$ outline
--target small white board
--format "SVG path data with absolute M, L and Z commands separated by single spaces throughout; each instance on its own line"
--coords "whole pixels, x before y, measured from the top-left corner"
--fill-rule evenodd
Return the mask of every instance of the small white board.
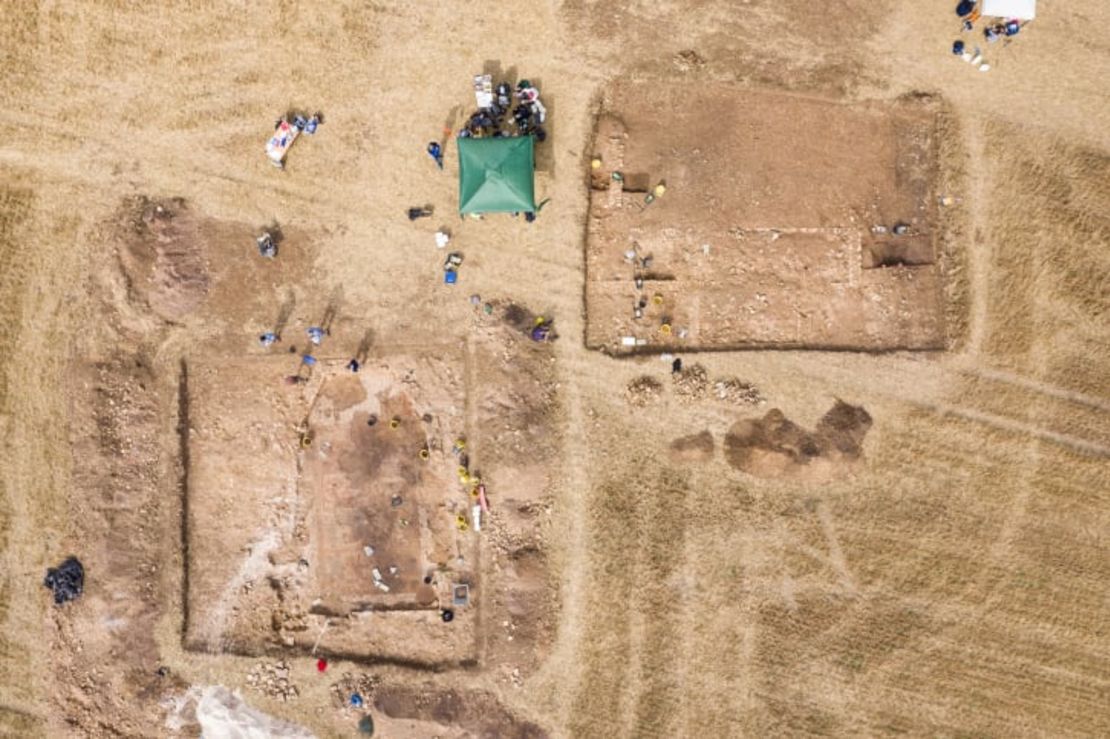
M 494 99 L 493 94 L 492 75 L 487 74 L 474 76 L 474 90 L 478 109 L 487 109 L 492 106 Z
M 1036 0 L 982 0 L 981 16 L 998 17 L 1009 19 L 1030 20 L 1035 18 Z

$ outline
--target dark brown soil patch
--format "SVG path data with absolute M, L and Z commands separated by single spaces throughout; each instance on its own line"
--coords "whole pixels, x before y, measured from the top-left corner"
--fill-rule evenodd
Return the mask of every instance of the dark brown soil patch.
M 872 420 L 868 412 L 860 406 L 853 406 L 838 400 L 834 406 L 818 422 L 816 431 L 819 436 L 823 437 L 832 448 L 845 455 L 855 458 L 859 456 L 863 440 L 872 424 Z
M 732 426 L 725 438 L 725 454 L 729 464 L 735 468 L 760 477 L 775 477 L 799 474 L 822 478 L 834 476 L 847 470 L 862 455 L 862 442 L 873 421 L 865 409 L 838 401 L 818 423 L 815 431 L 808 431 L 789 420 L 779 409 L 772 409 L 761 418 L 741 420 Z
M 709 459 L 714 452 L 715 444 L 712 434 L 707 430 L 699 433 L 678 438 L 671 442 L 670 449 L 670 456 L 672 460 L 680 462 L 697 462 Z
M 626 399 L 633 406 L 642 407 L 657 401 L 663 392 L 663 384 L 658 380 L 650 376 L 645 375 L 636 378 L 629 382 L 626 388 Z
M 523 332 L 531 330 L 535 318 L 535 314 L 520 305 L 514 303 L 510 303 L 505 306 L 502 316 L 505 324 L 514 329 Z
M 399 687 L 379 687 L 374 705 L 388 717 L 436 722 L 446 728 L 457 727 L 484 738 L 542 739 L 549 735 L 536 724 L 518 719 L 510 713 L 490 694 L 482 692 L 471 692 L 465 693 L 453 690 L 438 691 L 430 687 L 422 689 Z

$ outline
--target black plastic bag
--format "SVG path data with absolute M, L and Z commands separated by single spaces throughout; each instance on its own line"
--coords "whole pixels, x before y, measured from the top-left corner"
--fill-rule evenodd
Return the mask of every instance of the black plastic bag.
M 84 567 L 77 558 L 72 556 L 67 559 L 57 568 L 49 568 L 44 581 L 44 585 L 53 590 L 55 603 L 62 604 L 81 595 L 83 590 L 84 574 Z

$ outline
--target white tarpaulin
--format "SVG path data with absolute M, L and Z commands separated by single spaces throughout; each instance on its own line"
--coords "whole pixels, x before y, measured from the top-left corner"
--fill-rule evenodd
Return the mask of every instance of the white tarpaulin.
M 316 739 L 311 732 L 300 726 L 266 714 L 248 705 L 239 695 L 221 686 L 193 686 L 184 695 L 172 698 L 162 705 L 168 709 L 166 727 L 177 734 L 187 727 L 199 726 L 201 739 Z
M 1009 18 L 1023 20 L 1032 20 L 1035 16 L 1036 0 L 982 0 L 981 15 L 985 16 Z

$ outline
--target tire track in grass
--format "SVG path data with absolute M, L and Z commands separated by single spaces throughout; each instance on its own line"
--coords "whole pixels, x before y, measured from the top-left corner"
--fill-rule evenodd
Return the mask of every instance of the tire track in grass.
M 679 599 L 677 579 L 684 570 L 686 503 L 689 488 L 686 476 L 657 466 L 650 459 L 631 459 L 624 473 L 609 477 L 593 491 L 590 502 L 587 540 L 593 543 L 585 602 L 587 632 L 582 639 L 582 679 L 574 703 L 569 730 L 573 736 L 675 736 L 681 722 L 682 609 L 675 606 Z
M 612 603 L 630 604 L 634 598 L 633 583 L 627 565 L 635 555 L 636 538 L 629 530 L 623 535 L 611 535 L 612 521 L 626 521 L 632 526 L 638 514 L 635 497 L 626 493 L 619 480 L 608 480 L 594 490 L 589 505 L 586 540 L 596 543 L 590 554 L 590 570 L 586 580 L 586 589 L 580 659 L 582 666 L 581 676 L 569 723 L 570 735 L 581 737 L 620 734 L 622 695 L 629 685 L 629 672 L 632 659 L 631 611 L 627 606 L 612 618 Z
M 689 495 L 689 484 L 687 476 L 675 470 L 663 470 L 655 486 L 646 488 L 638 498 L 637 601 L 630 605 L 644 619 L 643 640 L 639 646 L 641 691 L 637 700 L 632 735 L 637 737 L 676 736 L 680 734 L 684 685 L 682 678 L 683 652 L 683 608 L 690 600 L 676 580 L 685 572 L 686 501 Z

